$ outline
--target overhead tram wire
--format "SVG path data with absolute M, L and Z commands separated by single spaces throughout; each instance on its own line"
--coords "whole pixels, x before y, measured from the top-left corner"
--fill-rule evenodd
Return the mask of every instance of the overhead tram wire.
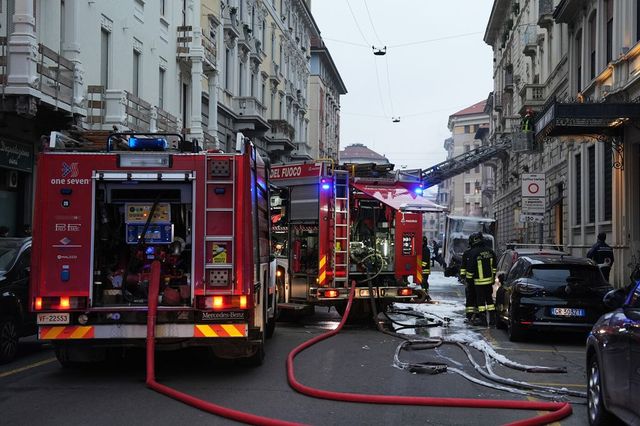
M 378 69 L 374 58 L 374 64 L 376 75 L 378 90 L 381 105 L 383 114 L 386 116 L 387 114 L 383 98 Z M 364 34 L 359 24 L 355 14 L 349 0 L 345 0 L 355 24 L 362 38 L 365 43 L 369 44 L 367 39 Z
M 400 120 L 396 117 L 395 110 L 393 103 L 393 96 L 391 86 L 391 81 L 389 69 L 389 62 L 388 57 L 385 55 L 386 68 L 387 86 L 390 105 L 392 118 L 395 123 Z M 369 21 L 373 32 L 380 45 L 384 44 L 378 34 L 374 23 L 366 0 L 363 0 Z M 386 45 L 385 47 L 385 53 L 386 51 Z
M 471 33 L 465 33 L 450 35 L 432 39 L 428 39 L 417 41 L 415 41 L 388 46 L 389 49 L 399 48 L 412 46 L 417 45 L 453 39 L 466 37 L 474 35 L 483 34 L 482 32 L 473 32 Z M 337 43 L 350 45 L 364 48 L 369 49 L 371 48 L 371 44 L 363 44 L 349 41 L 325 37 L 323 37 L 323 40 L 330 41 Z

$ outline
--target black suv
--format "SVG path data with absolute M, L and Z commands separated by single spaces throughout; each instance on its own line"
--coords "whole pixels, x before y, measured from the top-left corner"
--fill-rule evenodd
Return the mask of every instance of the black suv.
M 605 281 L 600 270 L 594 262 L 585 258 L 561 255 L 521 255 L 506 276 L 500 276 L 502 290 L 496 299 L 497 317 L 497 325 L 507 328 L 510 340 L 515 341 L 522 339 L 528 330 L 538 330 L 589 331 L 598 319 L 607 309 L 603 302 L 603 296 L 613 288 Z
M 34 334 L 36 330 L 35 314 L 30 313 L 28 292 L 29 286 L 31 247 L 31 238 L 0 238 L 0 363 L 10 362 L 17 354 L 18 338 Z

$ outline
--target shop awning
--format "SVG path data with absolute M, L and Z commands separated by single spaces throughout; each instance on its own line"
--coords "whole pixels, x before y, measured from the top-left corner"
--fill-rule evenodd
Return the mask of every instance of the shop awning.
M 354 183 L 351 185 L 358 190 L 397 210 L 411 212 L 441 212 L 447 209 L 400 185 L 377 185 Z
M 549 136 L 556 136 L 590 134 L 601 134 L 607 132 L 614 132 L 616 128 L 628 120 L 640 119 L 640 103 L 583 103 L 575 102 L 567 103 L 555 101 L 549 103 L 537 116 L 535 122 L 535 136 L 537 141 Z

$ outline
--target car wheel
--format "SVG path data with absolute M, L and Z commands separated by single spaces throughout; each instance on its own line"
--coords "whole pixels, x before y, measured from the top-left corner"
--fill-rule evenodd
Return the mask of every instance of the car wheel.
M 594 355 L 591 359 L 589 365 L 587 389 L 588 393 L 588 408 L 589 424 L 595 426 L 617 424 L 617 420 L 611 413 L 607 411 L 604 404 L 601 374 L 597 357 Z
M 0 364 L 9 362 L 15 357 L 18 347 L 18 328 L 15 320 L 11 318 L 5 318 L 0 320 Z

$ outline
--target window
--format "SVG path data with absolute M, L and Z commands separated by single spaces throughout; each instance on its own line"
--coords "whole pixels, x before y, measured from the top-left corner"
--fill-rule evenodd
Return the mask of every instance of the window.
M 165 76 L 165 72 L 166 72 L 163 68 L 159 68 L 159 81 L 158 102 L 158 107 L 162 109 L 164 109 L 164 98 Z
M 604 145 L 603 162 L 603 183 L 604 201 L 603 200 L 604 207 L 604 220 L 608 221 L 612 220 L 612 195 L 613 191 L 612 184 L 612 146 L 611 142 L 606 142 Z
M 229 91 L 231 90 L 232 74 L 232 57 L 231 52 L 229 48 L 225 48 L 225 76 L 224 78 L 225 88 L 228 92 Z
M 464 128 L 464 133 L 466 134 L 470 133 L 470 127 L 469 125 L 465 125 Z
M 166 15 L 166 4 L 167 0 L 160 0 L 160 13 L 162 17 L 165 17 Z
M 595 202 L 596 198 L 595 193 L 596 195 L 595 162 L 595 146 L 590 146 L 587 151 L 588 159 L 588 183 L 589 181 L 588 195 L 589 199 L 588 200 L 589 204 L 588 209 L 589 213 L 588 222 L 593 224 L 596 220 L 596 209 Z
M 275 55 L 276 35 L 276 31 L 275 27 L 272 27 L 271 40 L 271 57 L 274 62 L 275 62 Z
M 134 49 L 133 54 L 133 65 L 132 69 L 133 71 L 132 88 L 132 92 L 134 96 L 139 96 L 139 92 L 140 84 L 139 86 L 140 78 L 139 80 L 140 64 L 140 52 Z
M 261 85 L 261 92 L 260 101 L 264 107 L 266 100 L 266 85 L 264 81 L 263 81 Z
M 476 174 L 480 173 L 480 166 L 478 166 L 480 165 L 476 166 L 474 171 Z
M 577 91 L 582 91 L 582 30 L 578 30 L 575 41 L 575 62 L 577 67 L 576 72 Z
M 589 20 L 589 41 L 590 63 L 590 79 L 594 79 L 596 75 L 596 17 L 597 15 L 595 11 Z
M 105 90 L 109 88 L 109 64 L 110 34 L 107 30 L 103 29 L 101 31 L 101 57 L 100 80 L 101 84 Z
M 271 119 L 276 119 L 275 106 L 275 92 L 271 92 L 270 107 L 270 115 Z
M 606 62 L 607 64 L 611 62 L 613 57 L 613 6 L 614 0 L 605 0 L 605 10 L 606 16 L 605 20 L 606 32 L 606 38 L 605 42 L 606 48 Z
M 466 182 L 465 185 L 465 194 L 470 194 L 471 190 L 471 186 L 470 182 Z
M 577 154 L 575 157 L 575 171 L 576 169 L 575 178 L 575 202 L 576 210 L 575 208 L 576 225 L 580 225 L 582 222 L 582 184 L 581 161 L 581 154 Z
M 239 68 L 239 76 L 238 95 L 240 96 L 244 96 L 244 92 L 245 88 L 244 89 L 245 71 L 245 64 L 241 62 L 240 61 Z

